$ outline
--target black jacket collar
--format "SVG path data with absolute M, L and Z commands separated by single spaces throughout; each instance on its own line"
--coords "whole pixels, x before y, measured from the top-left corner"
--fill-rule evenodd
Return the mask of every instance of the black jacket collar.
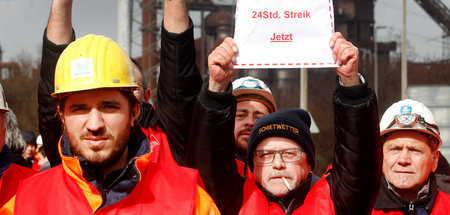
M 376 203 L 374 207 L 376 209 L 397 209 L 403 211 L 407 211 L 411 207 L 415 209 L 418 208 L 424 208 L 430 213 L 431 213 L 435 203 L 438 193 L 436 182 L 434 174 L 430 174 L 429 178 L 430 182 L 430 190 L 428 196 L 425 197 L 412 202 L 395 194 L 393 191 L 388 188 L 388 185 L 384 175 L 381 181 L 381 186 L 379 194 Z
M 157 121 L 156 113 L 152 105 L 146 102 L 141 102 L 140 105 L 140 112 L 139 116 L 137 120 L 143 128 L 153 127 L 156 125 Z

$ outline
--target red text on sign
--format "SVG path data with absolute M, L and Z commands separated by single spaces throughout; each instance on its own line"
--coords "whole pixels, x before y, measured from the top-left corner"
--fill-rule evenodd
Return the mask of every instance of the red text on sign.
M 284 11 L 284 18 L 311 18 L 311 14 L 310 11 L 306 10 L 304 10 L 300 12 L 288 11 Z
M 272 12 L 274 11 L 252 11 L 252 18 L 255 19 L 259 18 L 266 19 L 276 18 L 280 18 L 278 11 Z
M 271 42 L 292 42 L 293 40 L 293 38 L 292 33 L 284 33 L 280 34 L 274 33 L 272 37 L 270 39 Z

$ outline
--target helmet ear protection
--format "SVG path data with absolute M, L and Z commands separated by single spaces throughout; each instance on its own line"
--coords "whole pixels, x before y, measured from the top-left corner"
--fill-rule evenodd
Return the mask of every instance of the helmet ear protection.
M 423 133 L 433 137 L 435 141 L 431 140 L 436 149 L 442 145 L 442 141 L 440 137 L 439 126 L 438 128 L 437 122 L 432 112 L 423 104 L 417 101 L 409 99 L 406 99 L 393 104 L 386 111 L 383 115 L 380 124 L 380 134 L 382 137 L 392 132 L 400 130 L 411 130 Z
M 133 65 L 130 59 L 124 50 L 116 43 L 110 39 L 102 36 L 91 35 L 87 35 L 73 42 L 64 50 L 59 59 L 55 71 L 55 90 L 52 96 L 59 97 L 66 93 L 103 88 L 118 88 L 131 91 L 139 87 L 135 80 L 133 70 Z

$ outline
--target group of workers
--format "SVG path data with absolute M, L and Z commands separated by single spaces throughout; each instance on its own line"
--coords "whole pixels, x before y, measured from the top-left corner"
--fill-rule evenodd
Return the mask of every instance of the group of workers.
M 1 88 L 0 107 L 0 214 L 253 214 L 356 214 L 450 214 L 450 196 L 439 186 L 434 173 L 439 163 L 439 148 L 442 144 L 438 125 L 431 111 L 422 103 L 408 99 L 392 104 L 379 121 L 376 95 L 358 69 L 359 50 L 339 33 L 334 33 L 329 41 L 334 60 L 340 65 L 335 69 L 337 90 L 333 93 L 335 138 L 335 146 L 333 160 L 325 174 L 320 178 L 314 174 L 316 148 L 310 132 L 311 118 L 307 111 L 300 109 L 279 110 L 269 88 L 259 79 L 246 77 L 231 81 L 238 71 L 232 68 L 239 50 L 233 39 L 227 38 L 208 56 L 209 80 L 203 84 L 195 62 L 195 51 L 192 22 L 189 17 L 185 0 L 164 0 L 164 14 L 161 32 L 161 68 L 158 83 L 157 103 L 153 106 L 147 102 L 150 96 L 143 70 L 117 43 L 103 36 L 89 35 L 76 39 L 71 20 L 72 0 L 54 0 L 44 35 L 38 99 L 39 105 L 39 126 L 45 151 L 52 168 L 38 174 L 11 163 L 11 152 L 4 144 L 8 106 Z

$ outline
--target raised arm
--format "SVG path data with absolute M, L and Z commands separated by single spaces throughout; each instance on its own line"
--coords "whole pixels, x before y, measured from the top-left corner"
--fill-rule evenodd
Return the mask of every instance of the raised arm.
M 158 121 L 166 133 L 172 154 L 178 164 L 184 165 L 184 159 L 188 136 L 192 117 L 192 113 L 195 102 L 202 85 L 202 80 L 198 69 L 195 63 L 196 53 L 193 32 L 193 25 L 189 18 L 185 0 L 164 0 L 164 17 L 161 35 L 161 50 L 160 73 L 158 84 L 158 90 L 156 108 L 156 113 Z
M 358 85 L 360 84 L 360 81 L 358 73 L 358 67 L 359 53 L 358 48 L 344 38 L 341 33 L 338 32 L 333 34 L 330 40 L 330 46 L 332 49 L 333 54 L 333 58 L 339 65 L 339 67 L 334 69 L 343 85 L 347 87 Z
M 373 91 L 367 87 L 367 82 L 358 76 L 358 49 L 349 42 L 344 39 L 340 33 L 335 33 L 330 41 L 330 45 L 333 49 L 334 56 L 340 66 L 335 70 L 338 75 L 338 88 L 334 94 L 335 151 L 331 173 L 327 178 L 330 185 L 336 214 L 370 214 L 376 200 L 380 184 L 381 174 L 382 155 L 381 146 L 379 139 L 379 125 L 376 96 Z
M 209 85 L 208 89 L 213 92 L 226 92 L 231 82 L 232 77 L 237 73 L 237 70 L 233 69 L 233 65 L 236 61 L 236 55 L 238 51 L 237 45 L 232 38 L 227 37 L 208 57 L 208 67 L 210 71 Z
M 67 44 L 71 42 L 73 37 L 72 36 L 73 31 L 72 28 L 72 6 L 73 0 L 53 0 L 51 11 L 47 26 L 47 31 L 46 35 L 48 40 L 56 44 L 56 45 Z
M 165 28 L 166 28 L 168 32 L 179 34 L 188 29 L 190 23 L 189 18 L 188 10 L 187 9 L 186 0 L 164 0 L 164 19 L 163 24 Z
M 206 188 L 207 192 L 211 195 L 222 214 L 237 214 L 240 209 L 243 197 L 243 190 L 244 180 L 239 176 L 234 157 L 235 148 L 234 139 L 234 123 L 236 108 L 236 102 L 235 98 L 231 92 L 231 88 L 230 80 L 236 71 L 232 69 L 232 64 L 237 48 L 232 38 L 228 38 L 209 55 L 208 62 L 210 73 L 209 83 L 200 93 L 194 110 L 190 133 L 186 159 L 189 166 L 198 169 Z
M 56 116 L 57 108 L 57 99 L 50 97 L 54 90 L 54 73 L 57 61 L 62 51 L 66 48 L 67 44 L 74 40 L 74 36 L 72 28 L 71 20 L 72 0 L 54 0 L 52 6 L 46 30 L 44 31 L 40 75 L 40 80 L 38 90 L 38 101 L 39 105 L 38 110 L 39 126 L 40 134 L 42 135 L 45 152 L 52 166 L 55 166 L 61 163 L 61 160 L 58 151 L 58 142 L 62 132 L 62 128 L 59 120 Z

